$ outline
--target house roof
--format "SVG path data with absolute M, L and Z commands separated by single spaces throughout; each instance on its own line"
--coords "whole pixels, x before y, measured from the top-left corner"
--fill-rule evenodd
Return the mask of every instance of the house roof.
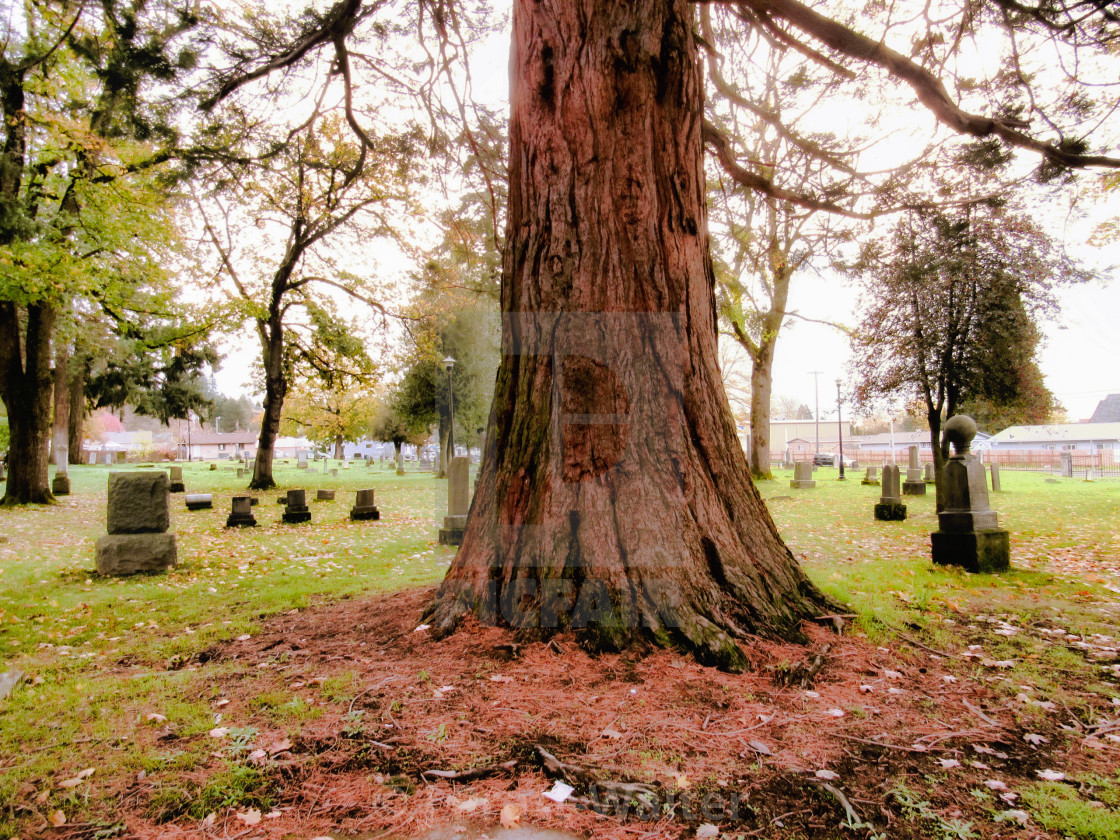
M 1082 441 L 1120 441 L 1120 421 L 1110 423 L 1091 423 L 1012 426 L 994 435 L 991 440 L 995 444 L 1033 442 L 1048 444 Z
M 1120 394 L 1110 394 L 1100 401 L 1089 421 L 1091 423 L 1115 423 L 1120 422 Z

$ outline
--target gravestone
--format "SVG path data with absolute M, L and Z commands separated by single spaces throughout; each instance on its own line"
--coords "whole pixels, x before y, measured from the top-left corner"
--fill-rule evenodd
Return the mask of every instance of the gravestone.
M 103 461 L 104 465 L 112 465 L 114 462 L 114 457 L 112 452 L 104 452 L 103 455 Z
M 396 474 L 399 476 L 405 476 L 405 461 L 404 454 L 402 449 L 398 456 L 397 461 Z
M 900 472 L 898 467 L 894 465 L 884 465 L 882 472 L 882 494 L 879 502 L 874 507 L 874 518 L 881 521 L 902 521 L 906 519 L 907 510 L 906 505 L 902 503 L 900 488 Z
M 215 471 L 217 469 L 217 465 L 215 463 L 211 463 L 209 466 L 209 470 L 211 471 Z
M 66 435 L 62 434 L 62 444 L 53 450 L 57 453 L 56 462 L 56 472 L 51 487 L 52 494 L 56 496 L 70 495 L 71 486 L 68 474 L 68 448 L 66 444 Z M 55 444 L 59 443 L 56 438 Z
M 335 500 L 335 490 L 321 489 L 317 490 L 316 499 L 318 501 L 331 501 Z
M 1063 477 L 1073 478 L 1073 463 L 1072 452 L 1064 451 L 1060 453 L 1061 463 L 1061 470 L 1060 475 Z
M 206 493 L 197 493 L 195 494 L 185 494 L 185 501 L 186 508 L 191 511 L 207 509 L 212 509 L 212 494 Z
M 1001 492 L 1001 485 L 999 463 L 993 463 L 990 465 L 991 483 L 991 488 L 992 492 Z
M 444 520 L 444 526 L 439 532 L 439 543 L 446 545 L 460 545 L 464 535 L 469 507 L 469 458 L 461 455 L 451 458 L 451 464 L 448 470 L 448 512 Z
M 933 561 L 940 565 L 956 565 L 969 572 L 991 573 L 1006 570 L 1009 566 L 1009 531 L 999 528 L 998 514 L 989 508 L 988 489 L 984 466 L 970 452 L 970 445 L 977 432 L 976 422 L 966 415 L 956 415 L 947 422 L 944 428 L 945 437 L 953 445 L 954 453 L 943 468 L 942 479 L 944 507 L 938 514 L 939 530 L 931 534 Z
M 98 539 L 95 546 L 97 571 L 104 575 L 122 575 L 145 571 L 161 571 L 177 564 L 176 534 L 168 532 L 170 522 L 168 478 L 166 473 L 130 473 L 112 472 L 108 481 L 107 518 L 108 535 Z
M 232 499 L 232 509 L 226 523 L 226 528 L 235 527 L 252 527 L 258 525 L 252 511 L 252 499 L 248 496 L 234 496 Z
M 929 463 L 924 466 L 924 482 L 928 485 L 936 483 L 936 473 L 934 464 Z
M 867 467 L 861 485 L 870 486 L 880 486 L 880 481 L 878 475 L 878 468 L 874 467 Z
M 334 477 L 338 477 L 339 470 L 336 468 L 332 468 L 330 471 L 331 476 Z
M 169 492 L 174 493 L 185 492 L 185 485 L 183 475 L 183 470 L 181 466 L 172 466 L 170 469 L 170 475 Z
M 0 460 L 0 481 L 6 481 L 6 470 L 4 464 L 2 460 Z
M 902 485 L 902 495 L 926 495 L 926 484 L 922 476 L 922 471 L 919 462 L 919 446 L 910 446 L 908 467 L 905 480 Z
M 297 454 L 297 469 L 308 469 L 308 464 L 307 453 L 303 451 L 299 451 Z
M 93 452 L 89 452 L 87 460 L 89 465 L 96 465 L 97 461 L 97 454 Z
M 340 465 L 342 469 L 346 470 L 350 469 L 350 465 L 351 466 L 349 461 L 341 461 Z
M 354 505 L 350 512 L 350 519 L 355 521 L 378 520 L 380 516 L 378 508 L 374 504 L 374 489 L 363 489 L 357 491 Z
M 243 468 L 237 468 L 236 472 L 238 478 L 242 478 L 244 476 L 244 472 L 245 472 Z
M 311 521 L 311 515 L 306 502 L 306 494 L 304 489 L 294 489 L 287 492 L 285 503 L 286 507 L 282 517 L 283 522 L 293 524 Z
M 812 479 L 812 472 L 813 466 L 811 462 L 807 461 L 803 461 L 795 464 L 794 471 L 794 477 L 790 482 L 790 487 L 798 489 L 807 489 L 815 487 L 815 480 Z

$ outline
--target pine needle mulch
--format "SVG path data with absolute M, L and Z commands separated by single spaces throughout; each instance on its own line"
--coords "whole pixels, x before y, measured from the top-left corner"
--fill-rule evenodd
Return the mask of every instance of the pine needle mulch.
M 1050 838 L 1022 807 L 1017 791 L 1064 767 L 1107 774 L 1120 762 L 1120 740 L 1102 722 L 1118 716 L 1099 696 L 1085 695 L 1085 712 L 1046 711 L 1047 699 L 1000 689 L 1000 664 L 966 648 L 934 651 L 915 639 L 888 650 L 860 637 L 808 625 L 809 647 L 758 641 L 747 650 L 752 669 L 738 676 L 704 668 L 674 651 L 589 656 L 568 636 L 520 645 L 508 631 L 470 624 L 443 641 L 416 627 L 430 588 L 328 604 L 269 620 L 260 634 L 213 649 L 197 671 L 200 684 L 221 704 L 222 726 L 256 729 L 243 754 L 269 780 L 269 802 L 258 812 L 246 807 L 219 808 L 205 818 L 154 819 L 150 802 L 167 780 L 156 773 L 121 783 L 121 814 L 130 835 L 142 838 L 331 838 L 414 837 L 434 827 L 515 825 L 557 829 L 593 838 L 672 838 L 710 835 L 712 824 L 728 837 L 929 837 L 969 822 L 977 837 Z M 269 690 L 304 700 L 319 715 L 295 722 L 277 718 L 252 699 Z M 542 750 L 576 772 L 571 797 L 561 805 L 544 796 L 561 776 L 542 759 Z M 828 645 L 823 666 L 808 688 L 797 684 L 797 673 Z M 648 794 L 621 804 L 605 795 L 623 785 Z M 227 765 L 220 735 L 214 738 L 214 767 Z M 207 668 L 217 661 L 227 664 L 208 683 Z M 444 777 L 473 770 L 481 777 L 456 780 Z

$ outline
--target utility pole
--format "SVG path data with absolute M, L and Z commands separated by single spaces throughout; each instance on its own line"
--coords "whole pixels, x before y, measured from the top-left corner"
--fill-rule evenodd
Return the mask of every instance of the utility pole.
M 811 371 L 810 374 L 814 376 L 815 405 L 814 408 L 815 434 L 815 447 L 814 456 L 819 455 L 819 398 L 818 377 L 823 373 L 820 371 Z

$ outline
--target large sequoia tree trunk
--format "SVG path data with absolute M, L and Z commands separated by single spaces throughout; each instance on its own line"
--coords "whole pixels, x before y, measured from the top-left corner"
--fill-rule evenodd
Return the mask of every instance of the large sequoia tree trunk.
M 503 347 L 484 461 L 464 540 L 427 618 L 437 633 L 450 632 L 465 613 L 522 628 L 574 627 L 590 647 L 618 648 L 644 638 L 689 648 L 702 661 L 736 670 L 746 662 L 735 640 L 756 633 L 802 640 L 800 621 L 835 607 L 807 579 L 782 541 L 750 478 L 718 371 L 713 276 L 709 252 L 701 142 L 702 90 L 689 0 L 516 0 L 514 11 L 509 219 L 502 288 Z
M 50 344 L 57 312 L 50 304 L 31 304 L 26 309 L 26 317 L 22 324 L 15 304 L 0 301 L 0 392 L 8 412 L 10 435 L 8 474 L 3 504 L 49 503 L 55 500 L 49 486 L 48 455 L 51 426 L 52 371 Z

